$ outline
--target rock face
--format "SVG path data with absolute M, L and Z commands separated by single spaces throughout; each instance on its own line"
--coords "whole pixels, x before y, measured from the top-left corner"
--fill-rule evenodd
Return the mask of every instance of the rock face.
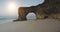
M 20 21 L 27 20 L 26 17 L 27 14 L 31 12 L 35 13 L 38 20 L 39 19 L 46 19 L 46 18 L 59 19 L 60 17 L 60 0 L 44 0 L 46 1 L 42 4 L 37 5 L 37 6 L 25 7 L 19 7 L 18 12 L 18 19 L 16 19 Z

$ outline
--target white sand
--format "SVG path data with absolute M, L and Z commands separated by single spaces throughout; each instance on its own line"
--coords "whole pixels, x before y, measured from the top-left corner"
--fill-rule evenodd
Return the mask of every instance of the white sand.
M 24 21 L 12 22 L 1 24 L 0 25 L 0 32 L 60 32 L 60 21 L 50 19 L 47 19 L 43 20 L 32 20 Z

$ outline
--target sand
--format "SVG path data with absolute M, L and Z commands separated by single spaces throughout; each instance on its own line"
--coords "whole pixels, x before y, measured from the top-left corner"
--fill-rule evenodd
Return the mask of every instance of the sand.
M 60 21 L 59 21 L 52 19 L 46 19 L 44 20 L 32 20 L 22 21 L 12 22 L 1 24 L 0 25 L 0 32 L 60 32 Z

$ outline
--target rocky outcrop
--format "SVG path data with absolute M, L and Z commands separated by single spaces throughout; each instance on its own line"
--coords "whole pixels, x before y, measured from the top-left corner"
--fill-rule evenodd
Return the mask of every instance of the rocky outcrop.
M 59 19 L 60 16 L 59 15 L 60 15 L 60 0 L 45 0 L 45 2 L 43 4 L 40 4 L 36 6 L 31 6 L 31 7 L 19 7 L 19 9 L 18 9 L 18 19 L 16 20 L 23 21 L 23 20 L 28 20 L 26 19 L 26 16 L 28 13 L 32 12 L 36 14 L 37 19 L 45 19 L 45 18 Z M 58 17 L 59 16 L 59 17 Z

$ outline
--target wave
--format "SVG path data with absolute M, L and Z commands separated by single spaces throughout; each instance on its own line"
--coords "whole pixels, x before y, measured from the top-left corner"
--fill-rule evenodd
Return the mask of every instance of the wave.
M 3 23 L 11 22 L 12 21 L 16 19 L 17 17 L 12 18 L 14 17 L 0 17 L 0 24 Z

